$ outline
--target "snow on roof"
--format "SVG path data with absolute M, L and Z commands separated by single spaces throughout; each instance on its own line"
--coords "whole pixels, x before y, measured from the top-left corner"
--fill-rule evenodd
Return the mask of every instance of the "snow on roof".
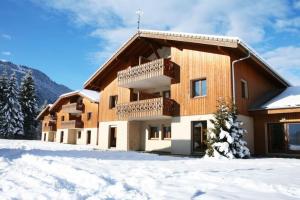
M 262 106 L 263 109 L 274 109 L 287 108 L 300 107 L 300 86 L 296 86 L 292 87 L 289 87 L 287 88 L 281 93 L 280 94 L 269 101 Z
M 78 90 L 67 93 L 60 95 L 60 97 L 63 97 L 61 98 L 77 94 L 84 96 L 92 100 L 92 101 L 99 102 L 99 98 L 100 98 L 99 92 L 91 90 L 85 89 L 81 89 L 83 90 Z
M 140 30 L 140 31 L 136 33 L 131 37 L 118 49 L 107 60 L 97 71 L 93 74 L 91 76 L 84 84 L 84 86 L 85 86 L 98 75 L 113 58 L 117 53 L 121 52 L 124 47 L 134 38 L 138 35 L 141 34 L 150 34 L 154 35 L 171 36 L 180 38 L 189 38 L 207 40 L 223 42 L 236 43 L 240 44 L 240 45 L 246 49 L 255 57 L 277 78 L 281 81 L 284 82 L 285 85 L 290 86 L 291 84 L 275 71 L 262 57 L 260 57 L 258 53 L 251 47 L 248 44 L 238 37 L 224 36 L 216 35 L 198 34 L 192 33 L 176 32 L 168 31 L 148 30 Z

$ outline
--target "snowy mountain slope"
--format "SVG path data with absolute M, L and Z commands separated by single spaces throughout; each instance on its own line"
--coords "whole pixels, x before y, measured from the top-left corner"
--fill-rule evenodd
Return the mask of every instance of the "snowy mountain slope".
M 94 150 L 92 146 L 69 145 L 54 143 L 45 143 L 40 141 L 0 140 L 0 193 L 1 199 L 140 199 L 244 199 L 300 199 L 300 159 L 265 158 L 257 159 L 221 160 L 175 157 L 133 152 L 106 151 Z
M 14 64 L 10 62 L 5 62 L 0 60 L 0 74 L 2 74 L 4 69 L 5 68 L 6 68 L 9 75 L 13 72 L 16 72 L 18 84 L 20 84 L 20 82 L 26 71 L 27 70 L 31 70 L 33 74 L 33 76 L 36 86 L 37 91 L 38 103 L 40 105 L 44 103 L 45 100 L 49 103 L 53 103 L 61 94 L 72 91 L 67 87 L 63 85 L 59 84 L 58 84 L 50 79 L 47 75 L 40 71 L 26 66 L 18 65 Z

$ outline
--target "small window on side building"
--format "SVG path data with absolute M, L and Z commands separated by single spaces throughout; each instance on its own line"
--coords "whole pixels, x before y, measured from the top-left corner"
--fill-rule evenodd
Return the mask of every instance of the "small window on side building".
M 247 99 L 249 98 L 248 88 L 248 84 L 247 81 L 243 80 L 241 80 L 241 92 L 242 98 Z

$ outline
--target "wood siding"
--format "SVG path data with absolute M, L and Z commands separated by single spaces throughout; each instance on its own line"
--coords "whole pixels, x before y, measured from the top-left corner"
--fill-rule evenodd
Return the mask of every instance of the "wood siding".
M 171 48 L 171 60 L 179 66 L 180 70 L 180 81 L 177 83 L 171 84 L 171 99 L 175 100 L 180 106 L 180 116 L 191 115 L 196 115 L 209 114 L 215 112 L 218 98 L 222 97 L 228 100 L 231 99 L 231 86 L 230 63 L 230 56 L 222 54 L 216 50 L 212 51 L 203 47 L 197 51 L 197 50 L 184 49 L 182 50 L 175 48 Z M 201 78 L 206 78 L 207 82 L 207 96 L 192 98 L 191 95 L 191 80 L 192 80 Z
M 239 113 L 245 115 L 249 115 L 248 109 L 254 104 L 258 102 L 267 94 L 273 91 L 283 89 L 283 86 L 278 83 L 275 79 L 261 70 L 260 71 L 260 66 L 252 61 L 246 60 L 235 65 L 235 71 L 236 93 L 236 102 L 238 109 Z M 247 81 L 248 89 L 248 98 L 242 98 L 241 80 Z
M 296 113 L 290 113 L 270 114 L 266 114 L 260 113 L 260 111 L 259 111 L 255 113 L 254 114 L 254 138 L 255 154 L 266 154 L 267 144 L 267 125 L 268 123 L 289 122 L 300 122 L 300 112 Z
M 91 102 L 89 99 L 85 98 L 83 98 L 83 109 L 82 113 L 80 113 L 81 120 L 83 123 L 83 128 L 94 128 L 98 127 L 98 122 L 97 124 L 98 118 L 98 103 Z M 57 120 L 57 129 L 59 129 L 63 128 L 62 123 L 62 116 L 64 116 L 64 121 L 67 121 L 75 119 L 71 117 L 69 113 L 63 112 L 65 111 L 61 108 L 63 107 L 61 105 L 57 111 L 56 110 Z M 92 113 L 92 118 L 89 120 L 87 120 L 87 113 L 90 112 Z M 64 105 L 65 105 L 70 102 L 66 101 L 65 100 Z

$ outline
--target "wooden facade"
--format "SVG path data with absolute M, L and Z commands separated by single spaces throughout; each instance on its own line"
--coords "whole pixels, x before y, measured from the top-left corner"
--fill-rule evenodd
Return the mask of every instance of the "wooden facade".
M 236 63 L 234 70 L 235 88 L 236 94 L 235 98 L 239 114 L 254 122 L 248 126 L 254 126 L 254 145 L 256 154 L 264 154 L 266 146 L 265 129 L 267 123 L 274 122 L 281 122 L 282 119 L 296 121 L 300 118 L 300 112 L 286 110 L 268 111 L 264 113 L 250 111 L 270 99 L 290 85 L 270 69 L 268 65 L 236 38 L 227 38 L 203 36 L 194 36 L 182 34 L 173 34 L 153 33 L 145 31 L 135 35 L 115 54 L 85 83 L 84 88 L 99 92 L 99 103 L 91 102 L 86 98 L 82 98 L 81 102 L 76 101 L 80 96 L 73 95 L 60 99 L 54 109 L 57 117 L 56 128 L 91 128 L 98 127 L 100 122 L 107 126 L 108 122 L 155 120 L 173 119 L 171 117 L 187 117 L 213 114 L 216 110 L 218 100 L 222 98 L 229 102 L 233 101 L 232 66 L 233 62 L 250 54 L 250 58 Z M 205 94 L 194 97 L 192 87 L 195 80 L 205 80 L 206 88 Z M 163 96 L 163 92 L 170 92 L 168 99 Z M 247 95 L 243 94 L 244 90 L 247 85 Z M 103 131 L 112 128 L 103 127 Z
M 268 148 L 269 146 L 269 137 L 267 128 L 268 124 L 275 123 L 300 123 L 300 112 L 298 111 L 290 112 L 294 109 L 278 109 L 274 110 L 264 110 L 252 111 L 251 113 L 254 117 L 255 149 L 255 154 L 264 154 L 271 153 Z M 285 135 L 285 143 L 287 143 L 287 138 Z M 285 153 L 294 153 L 296 152 L 292 152 L 286 151 Z M 300 152 L 297 152 L 296 153 L 300 153 Z
M 77 99 L 78 98 L 82 99 L 80 103 L 71 103 L 70 101 L 70 97 L 62 99 L 58 103 L 54 108 L 51 109 L 56 112 L 57 120 L 57 129 L 78 128 L 97 128 L 98 124 L 97 122 L 98 120 L 98 102 L 92 102 L 88 99 L 77 95 Z M 87 116 L 90 115 L 89 117 Z

